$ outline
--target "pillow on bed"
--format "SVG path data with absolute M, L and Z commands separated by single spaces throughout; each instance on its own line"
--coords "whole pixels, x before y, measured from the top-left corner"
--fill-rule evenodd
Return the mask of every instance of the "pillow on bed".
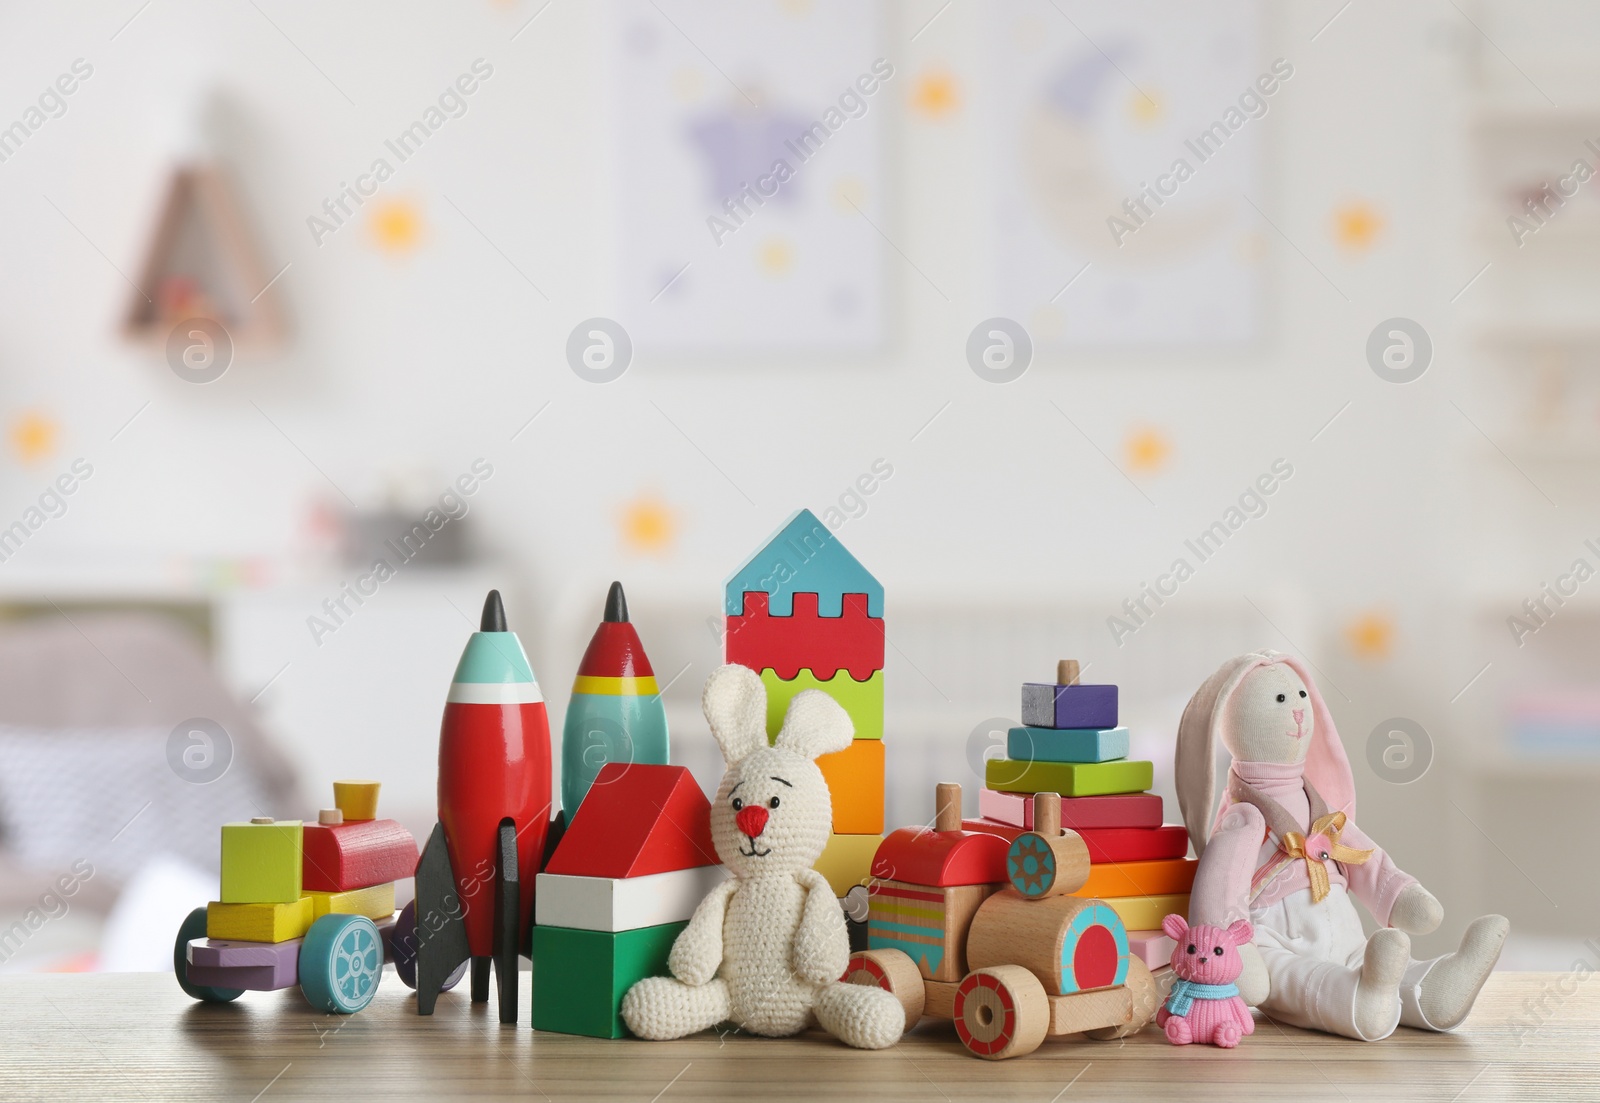
M 67 873 L 81 860 L 92 864 L 94 878 L 121 882 L 160 852 L 172 853 L 204 869 L 218 868 L 221 823 L 277 813 L 267 808 L 265 790 L 244 761 L 231 761 L 216 779 L 199 783 L 168 763 L 172 730 L 149 727 L 42 729 L 0 725 L 0 841 L 15 864 L 39 871 Z M 176 750 L 181 757 L 185 742 L 180 736 Z

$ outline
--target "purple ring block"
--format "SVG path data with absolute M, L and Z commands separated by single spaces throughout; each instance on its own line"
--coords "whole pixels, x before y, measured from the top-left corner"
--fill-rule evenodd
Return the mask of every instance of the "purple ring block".
M 188 979 L 191 984 L 248 991 L 275 991 L 294 986 L 297 982 L 297 974 L 291 973 L 286 980 L 281 971 L 268 966 L 252 967 L 189 966 Z
M 271 991 L 298 984 L 298 958 L 303 939 L 297 939 L 276 943 L 197 939 L 188 944 L 191 983 L 257 991 Z
M 295 939 L 277 943 L 197 938 L 188 943 L 189 980 L 194 984 L 251 991 L 274 991 L 298 984 L 298 961 L 303 939 Z M 395 920 L 393 916 L 376 923 L 383 943 L 386 961 L 392 960 L 391 943 Z
M 1022 722 L 1026 726 L 1061 729 L 1109 729 L 1118 727 L 1118 687 L 1114 685 L 1069 685 L 1025 683 L 1022 688 Z
M 303 939 L 294 939 L 279 943 L 205 939 L 197 939 L 189 942 L 188 957 L 191 966 L 228 968 L 233 967 L 280 967 L 284 961 L 296 962 Z

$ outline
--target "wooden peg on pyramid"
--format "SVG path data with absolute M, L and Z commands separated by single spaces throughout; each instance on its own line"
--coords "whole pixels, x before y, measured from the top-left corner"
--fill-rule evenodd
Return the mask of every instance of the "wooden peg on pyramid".
M 1080 673 L 1080 665 L 1077 659 L 1064 659 L 1058 660 L 1057 669 L 1057 685 L 1079 685 Z
M 1034 830 L 1017 836 L 1007 852 L 1007 875 L 1012 888 L 1029 901 L 1073 893 L 1084 886 L 1090 874 L 1090 859 L 1086 843 L 1079 834 L 1071 830 L 1063 831 L 1060 825 L 1060 795 L 1053 793 L 1039 793 L 1034 796 Z
M 942 832 L 959 832 L 962 828 L 961 785 L 953 783 L 937 783 L 936 788 L 936 805 L 935 830 Z

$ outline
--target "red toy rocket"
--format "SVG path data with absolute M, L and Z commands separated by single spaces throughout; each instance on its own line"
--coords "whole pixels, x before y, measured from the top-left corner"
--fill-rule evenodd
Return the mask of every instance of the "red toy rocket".
M 452 681 L 441 725 L 438 784 L 439 822 L 422 855 L 416 872 L 419 1014 L 429 1014 L 447 976 L 470 956 L 472 962 L 472 999 L 487 1001 L 490 959 L 495 962 L 501 1022 L 516 1022 L 517 956 L 527 948 L 533 911 L 534 878 L 542 859 L 551 813 L 551 744 L 546 705 L 518 637 L 508 630 L 500 595 L 492 589 L 485 602 L 480 630 L 469 639 Z

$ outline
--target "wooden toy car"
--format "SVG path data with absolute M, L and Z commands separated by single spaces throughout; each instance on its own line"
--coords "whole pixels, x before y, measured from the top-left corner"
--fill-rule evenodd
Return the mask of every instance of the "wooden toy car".
M 174 949 L 174 968 L 179 984 L 190 997 L 207 1002 L 228 1002 L 248 991 L 271 991 L 299 985 L 307 1001 L 319 1009 L 348 1014 L 363 1009 L 374 997 L 388 953 L 395 918 L 384 919 L 381 926 L 366 916 L 329 914 L 316 919 L 304 937 L 276 943 L 206 938 L 206 908 L 196 908 L 181 926 Z
M 939 785 L 936 829 L 903 828 L 891 833 L 877 851 L 869 893 L 868 950 L 852 955 L 844 980 L 882 987 L 895 995 L 906 1009 L 908 1029 L 926 1015 L 953 1020 L 959 1039 L 974 1056 L 997 1060 L 1031 1053 L 1047 1037 L 1082 1033 L 1102 1041 L 1136 1033 L 1154 1018 L 1160 1002 L 1159 987 L 1144 962 L 1129 952 L 1127 933 L 1120 918 L 1102 901 L 1069 895 L 1086 884 L 1089 871 L 1088 849 L 1076 832 L 1061 830 L 1059 796 L 1039 793 L 1035 799 L 1035 829 L 1009 841 L 997 835 L 961 831 L 959 785 Z
M 417 933 L 415 904 L 394 913 L 394 880 L 412 875 L 419 859 L 414 838 L 396 821 L 376 818 L 377 782 L 335 782 L 337 808 L 323 811 L 315 825 L 262 818 L 222 828 L 222 899 L 192 911 L 181 926 L 174 943 L 174 970 L 179 984 L 190 997 L 206 1002 L 230 1002 L 246 991 L 273 991 L 298 985 L 308 1002 L 319 1009 L 344 1014 L 360 1011 L 373 999 L 386 961 L 394 963 L 403 982 L 415 988 Z M 463 962 L 443 987 L 455 985 L 467 969 Z

